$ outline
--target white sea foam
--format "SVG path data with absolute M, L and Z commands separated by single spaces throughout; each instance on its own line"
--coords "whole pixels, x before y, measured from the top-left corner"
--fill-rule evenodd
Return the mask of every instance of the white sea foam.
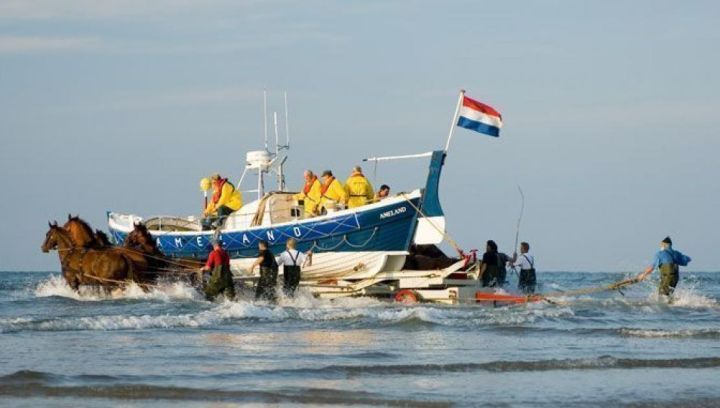
M 717 300 L 708 297 L 697 292 L 694 287 L 686 287 L 680 286 L 674 292 L 672 305 L 677 307 L 694 308 L 713 308 L 718 306 Z
M 128 330 L 211 327 L 244 320 L 252 320 L 274 322 L 289 320 L 297 320 L 314 322 L 333 321 L 360 321 L 370 323 L 391 324 L 407 322 L 421 322 L 448 326 L 479 327 L 490 325 L 514 325 L 534 322 L 539 320 L 574 316 L 571 308 L 546 305 L 536 305 L 513 308 L 455 307 L 424 305 L 405 306 L 369 298 L 349 298 L 330 300 L 316 299 L 307 293 L 292 299 L 281 298 L 277 305 L 265 302 L 233 301 L 226 300 L 212 304 L 201 302 L 198 307 L 204 304 L 211 307 L 194 313 L 153 315 L 102 315 L 48 319 L 21 319 L 0 321 L 0 331 Z M 187 296 L 185 288 L 172 285 L 155 293 L 146 293 L 137 288 L 129 288 L 121 293 L 106 295 L 102 293 L 75 293 L 59 278 L 52 278 L 39 285 L 36 291 L 36 296 L 65 296 L 84 301 L 124 298 L 182 299 Z
M 104 300 L 127 299 L 167 300 L 176 299 L 201 299 L 201 297 L 195 289 L 181 282 L 167 283 L 161 284 L 146 291 L 141 287 L 133 283 L 128 285 L 123 288 L 118 288 L 108 292 L 96 287 L 81 286 L 78 291 L 74 291 L 60 275 L 51 275 L 47 280 L 40 282 L 34 290 L 34 295 L 38 297 L 47 297 L 56 296 L 69 298 L 80 301 L 99 301 Z
M 652 338 L 690 338 L 694 337 L 703 338 L 720 338 L 720 329 L 713 329 L 709 328 L 699 329 L 682 329 L 674 330 L 652 329 L 634 329 L 625 328 L 620 329 L 620 333 L 625 336 L 631 337 Z
M 277 307 L 272 308 L 245 302 L 230 302 L 226 301 L 210 309 L 194 313 L 171 315 L 142 315 L 138 316 L 124 315 L 108 315 L 47 319 L 18 318 L 14 319 L 0 319 L 0 332 L 24 330 L 39 331 L 96 330 L 128 330 L 178 328 L 188 327 L 192 328 L 213 326 L 221 324 L 227 321 L 243 319 L 272 320 L 279 321 L 287 319 L 289 316 L 283 308 Z

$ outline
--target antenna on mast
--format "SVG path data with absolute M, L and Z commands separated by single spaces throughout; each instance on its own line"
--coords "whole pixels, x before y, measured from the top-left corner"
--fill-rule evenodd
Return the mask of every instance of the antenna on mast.
M 278 124 L 277 112 L 273 112 L 273 119 L 275 138 L 275 155 L 277 156 L 281 147 L 279 143 Z
M 284 93 L 284 97 L 285 119 L 285 125 L 286 141 L 285 148 L 289 150 L 290 146 L 289 141 L 289 131 L 288 112 L 288 108 L 287 91 L 285 91 Z
M 267 91 L 264 87 L 263 92 L 263 108 L 264 114 L 264 146 L 266 151 L 269 151 L 268 146 L 268 135 L 267 114 Z
M 278 161 L 276 171 L 278 178 L 278 191 L 285 191 L 285 184 L 284 169 L 283 169 L 287 156 L 285 155 L 281 157 L 280 152 L 281 149 L 285 148 L 285 146 L 281 146 L 279 141 L 278 122 L 278 117 L 277 112 L 273 112 L 273 119 L 275 138 L 276 147 L 275 154 L 273 161 Z

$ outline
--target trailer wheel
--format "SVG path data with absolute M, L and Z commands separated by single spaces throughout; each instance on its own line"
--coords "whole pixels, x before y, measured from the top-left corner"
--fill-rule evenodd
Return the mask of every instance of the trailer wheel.
M 416 291 L 409 289 L 403 289 L 396 292 L 395 297 L 395 301 L 400 303 L 407 304 L 412 304 L 420 302 L 420 296 Z

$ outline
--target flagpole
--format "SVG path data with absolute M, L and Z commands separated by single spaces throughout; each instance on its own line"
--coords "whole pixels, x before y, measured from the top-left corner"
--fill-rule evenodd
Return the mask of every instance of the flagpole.
M 465 90 L 461 89 L 459 93 L 458 101 L 456 107 L 453 117 L 451 121 L 449 133 L 448 137 L 444 151 L 447 154 L 450 144 L 451 139 L 453 135 L 454 130 L 457 124 L 457 119 L 459 112 L 461 106 L 464 98 Z

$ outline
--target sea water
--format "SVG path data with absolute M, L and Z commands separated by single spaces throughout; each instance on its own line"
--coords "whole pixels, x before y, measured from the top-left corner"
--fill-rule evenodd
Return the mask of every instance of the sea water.
M 569 406 L 720 406 L 720 273 L 683 273 L 675 301 L 671 305 L 655 294 L 655 282 L 647 281 L 619 292 L 558 298 L 556 304 L 541 303 L 509 307 L 403 305 L 367 298 L 320 300 L 302 292 L 295 300 L 281 299 L 277 305 L 246 300 L 207 302 L 192 288 L 179 284 L 167 284 L 147 293 L 135 286 L 109 293 L 86 288 L 74 293 L 57 273 L 0 272 L 0 406 L 166 406 L 295 405 L 416 406 L 511 406 L 544 407 Z M 629 276 L 624 274 L 590 273 L 540 273 L 543 292 L 556 292 L 607 284 Z

